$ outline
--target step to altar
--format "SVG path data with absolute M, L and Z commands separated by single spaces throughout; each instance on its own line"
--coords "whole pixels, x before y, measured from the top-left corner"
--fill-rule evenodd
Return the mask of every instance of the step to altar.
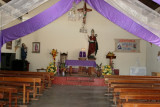
M 67 77 L 66 80 L 69 81 L 82 82 L 94 82 L 94 79 L 93 78 L 83 77 Z
M 86 77 L 57 77 L 59 76 L 53 78 L 55 79 L 51 82 L 54 84 L 59 85 L 71 85 L 86 86 L 107 86 L 105 83 L 104 78 L 100 78 Z

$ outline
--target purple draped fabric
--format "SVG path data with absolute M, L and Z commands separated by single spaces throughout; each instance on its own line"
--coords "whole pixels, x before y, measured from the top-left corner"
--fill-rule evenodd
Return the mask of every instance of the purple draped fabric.
M 55 20 L 64 14 L 71 9 L 73 1 L 74 1 L 77 3 L 78 3 L 82 0 L 62 0 L 57 3 L 43 12 L 28 20 L 22 23 L 16 25 L 7 29 L 3 30 L 0 36 L 0 48 L 1 48 L 3 44 L 9 41 L 11 41 L 29 34 L 47 25 Z M 86 0 L 87 3 L 98 12 L 106 18 L 131 33 L 143 39 L 156 45 L 160 46 L 160 38 L 144 28 L 122 13 L 120 12 L 116 9 L 103 0 Z M 1 54 L 1 50 L 0 49 L 0 54 Z M 1 55 L 0 56 L 0 61 L 1 59 Z
M 77 3 L 78 3 L 82 0 L 80 0 L 62 0 L 58 2 L 51 7 L 46 10 L 43 12 L 24 22 L 16 25 L 12 27 L 8 28 L 4 30 L 2 30 L 0 37 L 0 48 L 1 49 L 3 45 L 4 44 L 7 42 L 18 39 L 19 38 L 34 32 L 38 30 L 52 22 L 64 14 L 71 9 L 73 2 L 74 1 Z M 1 60 L 1 55 L 0 56 L 0 62 Z M 1 50 L 0 51 L 0 55 L 1 54 Z
M 153 1 L 160 5 L 160 0 L 151 0 Z
M 143 39 L 156 45 L 160 46 L 160 38 L 149 31 L 140 25 L 135 22 L 127 16 L 122 13 L 113 7 L 103 0 L 87 0 L 87 3 L 98 12 L 106 18 L 108 19 L 117 25 L 129 32 L 137 36 L 138 37 Z

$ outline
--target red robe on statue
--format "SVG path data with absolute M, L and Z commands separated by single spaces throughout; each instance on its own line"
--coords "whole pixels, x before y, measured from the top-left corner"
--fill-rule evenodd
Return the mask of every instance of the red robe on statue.
M 88 55 L 88 59 L 90 57 L 92 53 L 95 53 L 96 49 L 96 43 L 97 41 L 95 36 L 91 36 L 90 35 L 89 40 L 90 38 L 89 43 Z

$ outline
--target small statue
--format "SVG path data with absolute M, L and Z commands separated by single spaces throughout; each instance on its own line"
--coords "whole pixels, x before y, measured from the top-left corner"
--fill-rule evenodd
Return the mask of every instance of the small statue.
M 94 34 L 94 29 L 92 29 L 91 32 L 91 36 L 88 36 L 89 45 L 88 54 L 88 59 L 95 59 L 96 54 L 97 54 L 98 47 L 97 38 L 96 40 L 97 34 Z
M 24 60 L 26 59 L 27 55 L 27 48 L 25 44 L 23 43 L 22 42 L 21 53 L 21 59 Z

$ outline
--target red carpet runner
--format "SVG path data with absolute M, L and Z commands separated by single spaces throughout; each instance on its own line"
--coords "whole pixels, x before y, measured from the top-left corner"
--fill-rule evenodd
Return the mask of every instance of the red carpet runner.
M 104 82 L 104 78 L 97 78 L 83 77 L 54 77 L 54 80 L 52 82 L 53 84 L 62 85 L 72 85 L 87 86 L 107 86 Z

